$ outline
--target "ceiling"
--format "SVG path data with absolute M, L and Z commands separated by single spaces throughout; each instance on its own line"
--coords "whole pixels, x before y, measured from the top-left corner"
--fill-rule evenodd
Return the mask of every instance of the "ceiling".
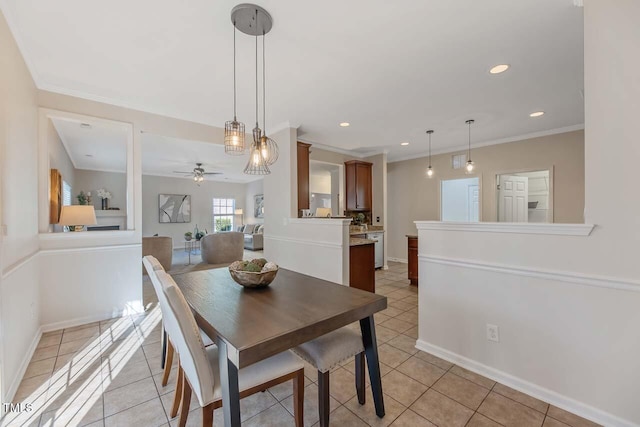
M 454 150 L 467 143 L 466 119 L 476 119 L 472 132 L 473 143 L 492 143 L 534 134 L 579 127 L 583 124 L 583 8 L 575 7 L 573 0 L 408 0 L 401 3 L 381 0 L 364 0 L 308 2 L 289 0 L 259 0 L 275 19 L 273 29 L 267 36 L 267 130 L 287 124 L 299 128 L 299 139 L 363 155 L 387 150 L 390 160 L 413 157 L 426 151 L 425 129 L 434 128 L 433 152 Z M 39 88 L 221 127 L 232 115 L 232 27 L 229 13 L 238 0 L 173 2 L 152 0 L 95 2 L 60 0 L 51 3 L 34 0 L 0 0 L 3 10 Z M 252 129 L 254 121 L 254 39 L 238 32 L 238 118 Z M 503 62 L 512 65 L 504 74 L 490 75 L 488 69 Z M 533 119 L 528 113 L 543 109 L 546 115 Z M 346 129 L 337 125 L 344 121 L 352 123 Z
M 142 137 L 142 174 L 192 179 L 192 170 L 196 167 L 196 163 L 201 163 L 206 172 L 222 172 L 221 175 L 206 175 L 204 180 L 244 183 L 262 178 L 261 176 L 245 175 L 243 171 L 247 161 L 247 156 L 230 156 L 225 154 L 223 145 L 207 142 L 180 139 L 144 133 Z M 83 126 L 78 121 L 51 119 L 75 168 L 80 169 L 124 173 L 126 169 L 126 155 L 127 131 L 114 126 L 111 127 L 104 123 L 91 123 L 90 127 Z M 172 171 L 183 171 L 188 173 L 183 174 Z
M 233 156 L 225 154 L 224 145 L 206 142 L 187 140 L 145 133 L 142 138 L 142 174 L 175 177 L 185 177 L 191 179 L 193 175 L 171 173 L 175 171 L 190 171 L 196 167 L 196 163 L 201 163 L 206 172 L 222 172 L 222 175 L 205 175 L 205 181 L 223 181 L 239 183 L 246 183 L 263 178 L 262 176 L 248 175 L 242 173 L 248 161 L 248 156 Z
M 76 169 L 95 170 L 125 173 L 126 169 L 128 132 L 120 126 L 110 126 L 104 123 L 99 124 L 93 123 L 82 123 L 77 121 L 52 118 L 51 121 L 60 138 L 73 165 Z

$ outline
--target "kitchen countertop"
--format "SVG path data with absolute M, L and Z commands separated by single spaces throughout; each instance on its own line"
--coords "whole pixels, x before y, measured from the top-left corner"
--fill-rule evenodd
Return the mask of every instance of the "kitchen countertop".
M 366 245 L 371 244 L 375 244 L 376 241 L 371 239 L 359 238 L 355 238 L 351 237 L 350 240 L 349 245 L 352 246 Z M 358 233 L 361 234 L 363 233 Z

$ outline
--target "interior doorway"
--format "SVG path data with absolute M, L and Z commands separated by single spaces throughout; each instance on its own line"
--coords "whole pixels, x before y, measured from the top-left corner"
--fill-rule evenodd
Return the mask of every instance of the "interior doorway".
M 478 177 L 447 180 L 441 180 L 441 221 L 466 222 L 478 222 L 480 217 L 480 186 Z
M 497 222 L 521 222 L 542 223 L 553 222 L 552 203 L 552 182 L 549 170 L 539 170 L 537 171 L 520 172 L 500 174 L 496 176 L 497 188 Z
M 309 175 L 309 196 L 310 204 L 309 215 L 321 217 L 334 216 L 341 216 L 344 210 L 343 203 L 343 195 L 341 189 L 344 188 L 344 165 L 335 164 L 319 161 L 311 160 L 309 166 L 310 171 Z

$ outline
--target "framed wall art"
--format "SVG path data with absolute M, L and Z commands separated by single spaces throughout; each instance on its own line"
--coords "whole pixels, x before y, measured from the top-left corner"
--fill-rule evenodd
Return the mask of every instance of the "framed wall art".
M 257 218 L 264 218 L 264 196 L 263 194 L 259 194 L 254 196 L 254 217 Z
M 159 194 L 159 223 L 187 223 L 191 222 L 191 195 L 161 194 Z

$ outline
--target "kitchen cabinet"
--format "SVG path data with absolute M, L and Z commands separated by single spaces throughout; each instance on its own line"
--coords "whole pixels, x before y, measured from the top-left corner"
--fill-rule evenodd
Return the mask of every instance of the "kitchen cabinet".
M 414 235 L 407 235 L 408 243 L 408 277 L 411 285 L 418 286 L 418 237 Z
M 375 252 L 374 243 L 352 245 L 350 246 L 349 281 L 350 287 L 356 288 L 370 292 L 375 293 Z
M 345 173 L 346 189 L 345 193 L 346 199 L 346 211 L 372 211 L 372 163 L 356 160 L 345 162 Z
M 301 216 L 301 209 L 309 209 L 310 205 L 309 194 L 309 157 L 311 144 L 304 143 L 297 141 L 297 174 L 298 190 L 297 188 L 298 196 L 298 216 Z

